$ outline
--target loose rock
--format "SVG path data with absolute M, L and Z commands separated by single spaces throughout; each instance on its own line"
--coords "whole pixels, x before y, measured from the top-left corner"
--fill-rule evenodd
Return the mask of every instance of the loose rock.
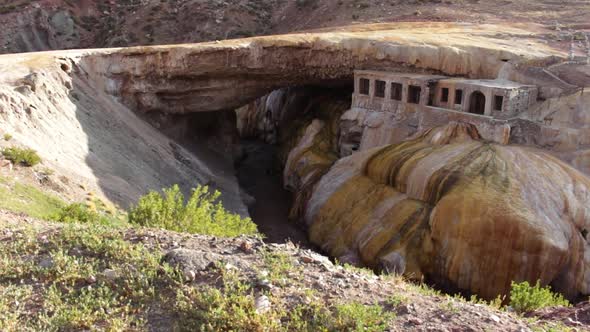
M 271 307 L 271 305 L 270 301 L 268 297 L 264 295 L 259 295 L 255 300 L 255 308 L 257 313 L 260 314 L 265 313 L 269 311 Z

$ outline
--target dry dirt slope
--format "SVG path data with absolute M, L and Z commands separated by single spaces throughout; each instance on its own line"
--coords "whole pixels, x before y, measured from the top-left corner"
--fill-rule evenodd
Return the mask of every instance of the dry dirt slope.
M 9 134 L 13 137 L 7 145 L 23 145 L 37 150 L 43 159 L 42 166 L 52 170 L 57 176 L 64 178 L 71 190 L 66 190 L 65 196 L 80 191 L 78 187 L 103 197 L 125 208 L 135 203 L 139 196 L 150 190 L 157 190 L 179 183 L 187 194 L 196 184 L 209 185 L 224 192 L 224 199 L 228 208 L 243 215 L 248 215 L 235 176 L 221 168 L 211 169 L 207 155 L 196 156 L 141 119 L 134 113 L 111 96 L 96 91 L 103 88 L 98 81 L 94 81 L 82 70 L 71 76 L 71 63 L 46 54 L 28 58 L 1 56 L 0 67 L 3 68 L 1 108 L 2 134 Z M 82 197 L 74 197 L 69 200 L 79 201 Z

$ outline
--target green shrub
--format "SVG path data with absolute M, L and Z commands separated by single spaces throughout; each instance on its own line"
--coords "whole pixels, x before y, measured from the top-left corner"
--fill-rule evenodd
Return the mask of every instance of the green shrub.
M 243 234 L 257 234 L 256 225 L 248 218 L 243 218 L 238 215 L 227 211 L 219 200 L 220 195 L 218 191 L 210 193 L 207 186 L 200 186 L 194 189 L 191 198 L 185 203 L 185 198 L 178 186 L 178 184 L 170 188 L 164 189 L 162 194 L 152 191 L 140 198 L 136 206 L 132 207 L 128 215 L 130 223 L 151 227 L 157 227 L 175 231 L 204 234 L 227 237 L 237 236 Z
M 330 330 L 339 331 L 385 331 L 388 326 L 389 321 L 395 318 L 394 314 L 390 312 L 385 312 L 381 306 L 377 305 L 368 306 L 355 302 L 343 304 L 336 306 L 336 312 L 331 325 L 332 329 Z
M 560 294 L 553 293 L 549 286 L 541 288 L 539 280 L 533 287 L 526 281 L 520 283 L 512 282 L 510 296 L 510 306 L 519 313 L 530 312 L 541 308 L 553 306 L 570 306 L 569 302 Z
M 84 204 L 80 203 L 74 203 L 64 207 L 56 214 L 49 218 L 55 221 L 66 223 L 74 223 L 97 224 L 113 224 L 114 222 L 109 218 L 98 212 L 94 211 L 89 208 Z
M 41 162 L 41 158 L 40 158 L 35 150 L 31 149 L 26 149 L 15 147 L 10 147 L 2 150 L 2 155 L 7 159 L 11 161 L 15 164 L 20 164 L 26 166 L 34 166 Z
M 124 233 L 119 230 L 100 225 L 67 224 L 47 232 L 47 228 L 24 227 L 23 232 L 9 241 L 0 241 L 0 331 L 148 331 L 147 321 L 150 305 L 165 297 L 159 293 L 170 294 L 169 287 L 177 285 L 177 272 L 162 260 L 163 253 L 157 248 L 149 248 L 140 243 L 133 243 L 125 240 Z M 101 276 L 106 267 L 117 272 L 116 282 L 110 281 Z M 41 257 L 50 258 L 52 264 L 40 269 L 36 262 Z M 90 288 L 87 281 L 90 276 L 97 278 Z M 35 280 L 34 289 L 30 282 L 18 282 L 22 280 Z
M 82 223 L 91 223 L 95 224 L 100 222 L 101 216 L 97 213 L 88 209 L 84 204 L 80 203 L 73 203 L 62 208 L 52 219 L 56 221 L 67 223 L 73 223 L 77 222 Z
M 4 140 L 6 141 L 10 141 L 12 139 L 12 135 L 8 133 L 5 133 L 3 136 Z

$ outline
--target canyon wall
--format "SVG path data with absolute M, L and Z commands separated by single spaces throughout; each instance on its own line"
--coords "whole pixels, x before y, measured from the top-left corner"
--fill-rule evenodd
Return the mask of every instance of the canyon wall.
M 190 152 L 168 140 L 157 130 L 146 125 L 143 119 L 157 119 L 151 123 L 166 125 L 158 119 L 158 114 L 181 114 L 233 110 L 278 88 L 302 84 L 320 84 L 324 86 L 349 82 L 354 68 L 434 72 L 477 77 L 495 77 L 500 70 L 514 74 L 520 71 L 519 66 L 550 60 L 562 53 L 543 44 L 527 31 L 520 28 L 509 28 L 510 40 L 499 39 L 497 34 L 508 28 L 493 25 L 400 23 L 352 27 L 336 32 L 323 32 L 264 37 L 201 44 L 141 47 L 123 49 L 75 50 L 0 56 L 3 128 L 13 134 L 16 142 L 33 147 L 50 163 L 69 177 L 78 177 L 117 203 L 127 206 L 148 189 L 156 189 L 173 182 L 183 182 L 186 188 L 198 184 L 208 184 L 223 189 L 229 207 L 244 214 L 245 208 L 232 170 L 224 162 L 216 163 L 206 154 L 196 158 L 183 156 Z M 54 121 L 42 127 L 38 123 L 38 118 Z M 447 40 L 442 40 L 435 35 L 444 32 Z M 524 40 L 537 47 L 523 47 Z M 506 61 L 514 65 L 505 71 Z M 231 139 L 222 143 L 231 146 Z M 108 163 L 119 163 L 116 168 Z M 212 170 L 207 164 L 217 165 Z

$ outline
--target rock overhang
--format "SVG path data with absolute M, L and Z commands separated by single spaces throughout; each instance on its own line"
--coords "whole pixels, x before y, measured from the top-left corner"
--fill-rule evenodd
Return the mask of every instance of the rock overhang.
M 512 26 L 441 23 L 405 22 L 407 23 L 365 25 L 335 28 L 331 31 L 321 31 L 192 44 L 167 45 L 106 49 L 58 51 L 0 56 L 0 67 L 4 62 L 14 68 L 46 66 L 52 58 L 73 61 L 100 80 L 112 81 L 108 92 L 122 98 L 128 105 L 146 111 L 178 113 L 225 110 L 239 107 L 254 99 L 280 87 L 352 78 L 353 69 L 401 69 L 418 72 L 488 79 L 494 79 L 509 60 L 514 66 L 512 73 L 520 72 L 516 67 L 564 56 L 562 52 L 547 45 L 532 31 L 541 30 L 541 26 Z

